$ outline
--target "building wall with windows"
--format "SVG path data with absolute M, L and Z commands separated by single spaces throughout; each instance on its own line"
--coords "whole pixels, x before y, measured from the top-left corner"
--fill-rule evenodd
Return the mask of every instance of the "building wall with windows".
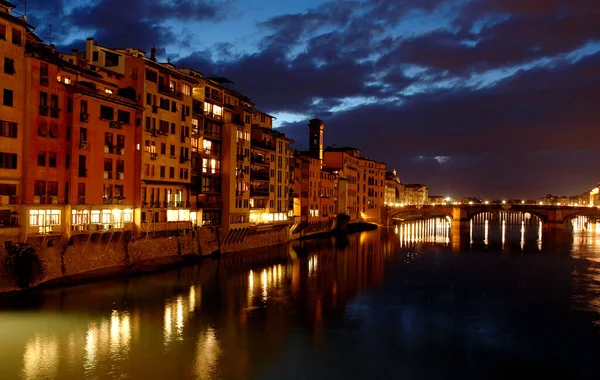
M 324 152 L 323 167 L 330 170 L 337 171 L 339 181 L 343 181 L 342 186 L 337 188 L 343 192 L 343 196 L 338 196 L 339 200 L 336 212 L 349 215 L 351 221 L 355 221 L 359 220 L 360 214 L 358 200 L 359 160 L 359 150 L 354 148 L 343 148 L 327 147 Z
M 23 192 L 21 184 L 24 160 L 23 153 L 24 129 L 28 112 L 25 101 L 26 93 L 26 82 L 28 74 L 25 64 L 25 47 L 28 34 L 28 28 L 26 23 L 23 19 L 12 14 L 13 5 L 4 1 L 0 6 L 0 228 L 0 234 L 18 237 L 20 233 L 19 227 L 21 210 L 19 206 Z
M 149 231 L 178 229 L 181 222 L 195 221 L 195 210 L 190 203 L 191 167 L 191 138 L 193 98 L 192 90 L 200 82 L 177 70 L 173 64 L 156 62 L 154 48 L 149 59 L 143 51 L 132 49 L 110 51 L 111 63 L 116 63 L 114 55 L 122 54 L 124 64 L 124 75 L 122 79 L 122 87 L 132 89 L 143 111 L 139 115 L 139 131 L 136 136 L 137 161 L 139 166 L 139 192 L 141 211 L 139 221 L 142 231 Z M 121 64 L 114 66 L 117 73 L 121 71 Z
M 288 223 L 290 204 L 289 200 L 290 178 L 290 156 L 291 150 L 290 146 L 291 140 L 282 133 L 272 129 L 272 116 L 255 109 L 252 119 L 253 120 L 251 138 L 252 142 L 251 189 L 253 190 L 250 201 L 251 209 L 250 214 L 252 223 L 256 224 L 267 223 Z

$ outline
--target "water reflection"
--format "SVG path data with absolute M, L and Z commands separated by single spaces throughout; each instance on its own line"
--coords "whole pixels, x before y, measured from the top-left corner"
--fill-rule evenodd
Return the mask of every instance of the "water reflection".
M 446 218 L 431 218 L 433 219 L 420 220 L 409 222 L 405 222 L 401 223 L 395 227 L 395 233 L 398 234 L 401 247 L 406 246 L 410 246 L 419 243 L 432 243 L 449 244 L 450 240 L 450 221 Z
M 33 293 L 30 307 L 20 311 L 0 311 L 0 372 L 5 379 L 76 379 L 153 378 L 194 379 L 301 378 L 377 378 L 382 372 L 428 378 L 448 370 L 457 371 L 468 370 L 474 377 L 489 378 L 489 372 L 501 359 L 503 368 L 526 368 L 556 362 L 568 369 L 565 378 L 574 378 L 595 362 L 579 359 L 600 354 L 598 331 L 589 328 L 600 319 L 600 239 L 597 221 L 576 221 L 578 227 L 566 240 L 543 226 L 541 221 L 531 216 L 483 215 L 458 228 L 445 218 L 406 222 L 395 227 L 351 236 L 342 245 L 334 239 L 305 241 L 207 262 L 198 266 L 136 278 Z M 461 241 L 459 254 L 454 253 L 456 237 Z M 0 309 L 9 303 L 0 297 Z M 447 357 L 439 352 L 457 353 Z
M 58 374 L 59 356 L 59 339 L 55 336 L 43 336 L 37 335 L 26 343 L 23 358 L 23 379 L 32 380 L 44 378 L 56 378 Z

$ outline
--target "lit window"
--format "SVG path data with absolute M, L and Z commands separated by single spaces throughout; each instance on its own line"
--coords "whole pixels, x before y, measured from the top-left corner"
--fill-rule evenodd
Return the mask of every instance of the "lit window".
M 87 210 L 73 210 L 72 213 L 72 224 L 75 225 L 84 225 L 89 224 L 89 211 Z
M 115 209 L 112 213 L 113 219 L 114 224 L 115 224 L 114 228 L 123 228 L 123 214 L 122 210 Z
M 91 213 L 91 223 L 100 223 L 100 211 L 98 210 L 92 210 Z
M 109 88 L 106 88 L 105 91 L 105 93 L 109 94 L 113 94 L 113 90 Z
M 215 105 L 213 105 L 213 112 L 216 116 L 217 115 L 221 116 L 222 114 L 222 107 Z
M 111 223 L 112 218 L 111 217 L 111 211 L 109 210 L 102 210 L 102 223 L 107 224 Z
M 182 84 L 182 93 L 185 95 L 191 95 L 191 86 L 190 86 L 186 84 Z
M 133 220 L 133 210 L 124 210 L 123 215 L 123 222 L 126 223 L 131 223 Z

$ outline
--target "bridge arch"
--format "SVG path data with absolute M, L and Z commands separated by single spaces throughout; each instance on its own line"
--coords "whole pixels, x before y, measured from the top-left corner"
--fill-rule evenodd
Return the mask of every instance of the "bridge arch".
M 487 208 L 483 209 L 477 209 L 467 213 L 468 220 L 472 220 L 478 215 L 486 213 L 490 213 L 499 214 L 503 212 L 516 214 L 521 213 L 527 213 L 540 219 L 543 223 L 547 222 L 549 218 L 547 214 L 536 210 L 523 209 L 515 210 L 504 208 Z
M 558 220 L 559 223 L 564 223 L 565 225 L 571 220 L 580 216 L 597 219 L 600 219 L 600 210 L 596 208 L 586 208 L 579 210 L 573 210 L 562 215 L 562 220 Z

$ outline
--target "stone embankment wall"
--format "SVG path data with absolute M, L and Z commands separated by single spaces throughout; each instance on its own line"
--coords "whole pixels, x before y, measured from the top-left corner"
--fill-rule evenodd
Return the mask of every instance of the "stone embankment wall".
M 131 232 L 109 232 L 74 235 L 69 239 L 65 237 L 39 238 L 28 240 L 43 264 L 44 272 L 43 278 L 37 279 L 33 286 L 55 280 L 74 278 L 81 279 L 98 277 L 135 272 L 156 270 L 165 266 L 184 262 L 186 257 L 201 257 L 217 252 L 225 254 L 281 244 L 310 234 L 329 231 L 331 227 L 327 224 L 306 226 L 300 229 L 284 225 L 262 230 L 251 228 L 232 230 L 221 239 L 206 227 L 177 236 L 166 236 L 159 233 L 142 237 L 132 238 Z M 0 247 L 0 293 L 17 289 L 13 273 L 5 267 L 7 253 L 4 247 Z

